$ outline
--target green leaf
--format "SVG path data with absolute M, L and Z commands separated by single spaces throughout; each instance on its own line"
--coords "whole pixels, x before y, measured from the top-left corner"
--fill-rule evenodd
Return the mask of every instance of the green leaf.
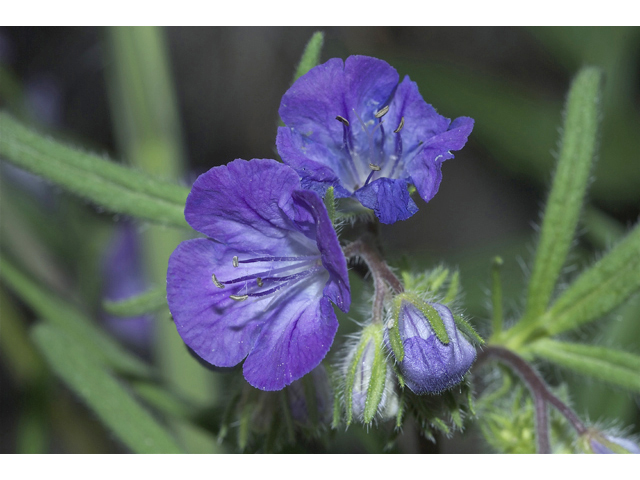
M 67 333 L 78 343 L 85 346 L 97 358 L 119 372 L 141 377 L 148 377 L 152 375 L 152 371 L 149 366 L 125 350 L 117 343 L 99 329 L 86 317 L 75 308 L 30 280 L 7 261 L 0 257 L 0 276 L 5 284 L 9 288 L 40 316 Z
M 149 290 L 143 294 L 119 301 L 114 301 L 104 300 L 103 305 L 106 312 L 112 315 L 122 317 L 134 317 L 159 310 L 167 306 L 166 293 L 166 288 L 163 286 Z
M 320 57 L 324 41 L 324 34 L 321 30 L 314 33 L 305 48 L 305 49 L 295 73 L 293 80 L 294 82 L 303 75 L 307 73 L 311 69 L 319 64 L 320 60 Z
M 598 135 L 600 94 L 602 82 L 602 74 L 598 68 L 583 68 L 574 80 L 568 95 L 561 149 L 552 187 L 544 214 L 534 265 L 529 285 L 526 311 L 522 324 L 533 322 L 546 311 L 560 273 L 572 242 L 579 219 L 596 149 L 596 143 Z
M 640 225 L 638 225 L 625 238 L 604 257 L 579 276 L 559 297 L 552 306 L 548 313 L 543 317 L 545 327 L 549 335 L 554 335 L 580 326 L 588 322 L 598 319 L 618 306 L 640 289 Z
M 491 297 L 492 303 L 492 335 L 495 337 L 501 334 L 503 327 L 503 307 L 502 284 L 500 272 L 502 265 L 503 267 L 504 262 L 502 258 L 497 256 L 493 259 L 492 266 L 492 273 L 491 271 L 492 281 Z
M 533 343 L 530 347 L 535 355 L 558 365 L 574 371 L 635 392 L 640 392 L 640 356 L 625 352 L 604 347 L 562 342 L 550 339 L 543 339 Z
M 135 453 L 181 453 L 180 449 L 171 436 L 125 389 L 113 376 L 98 363 L 82 344 L 52 325 L 40 324 L 33 328 L 32 337 L 53 370 L 98 416 L 105 425 L 112 430 L 117 437 Z
M 70 192 L 85 198 L 114 213 L 120 213 L 171 226 L 188 227 L 183 212 L 188 190 L 173 183 L 157 180 L 138 171 L 124 167 L 93 154 L 88 154 L 32 132 L 5 113 L 0 113 L 0 156 L 19 167 L 50 180 Z

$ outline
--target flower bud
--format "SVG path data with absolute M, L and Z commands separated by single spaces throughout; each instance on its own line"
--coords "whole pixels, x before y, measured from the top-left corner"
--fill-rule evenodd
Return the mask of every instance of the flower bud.
M 363 330 L 360 340 L 351 354 L 347 363 L 345 398 L 347 405 L 347 423 L 350 423 L 354 416 L 364 423 L 370 423 L 378 415 L 385 419 L 396 415 L 398 408 L 398 399 L 393 387 L 393 375 L 383 345 L 383 337 L 381 325 L 370 325 Z
M 476 357 L 475 347 L 457 330 L 453 314 L 445 305 L 425 302 L 413 294 L 403 293 L 394 298 L 394 312 L 392 318 L 387 321 L 385 332 L 385 342 L 395 356 L 399 370 L 407 386 L 416 394 L 437 394 L 459 383 L 470 368 Z
M 635 443 L 628 439 L 614 436 L 591 430 L 584 435 L 580 440 L 581 447 L 586 453 L 601 454 L 640 454 L 640 447 Z

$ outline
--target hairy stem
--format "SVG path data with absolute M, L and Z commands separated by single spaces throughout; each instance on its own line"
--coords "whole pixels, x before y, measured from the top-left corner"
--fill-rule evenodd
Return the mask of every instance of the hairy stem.
M 358 257 L 363 259 L 372 275 L 375 289 L 373 305 L 373 316 L 372 321 L 375 323 L 382 323 L 384 314 L 384 301 L 387 290 L 387 284 L 397 293 L 404 291 L 404 287 L 398 278 L 391 270 L 376 248 L 372 246 L 363 239 L 359 239 L 342 248 L 346 258 Z
M 479 356 L 477 365 L 492 358 L 502 362 L 519 375 L 527 385 L 534 399 L 536 415 L 536 432 L 539 453 L 550 453 L 549 428 L 547 403 L 551 404 L 567 419 L 580 436 L 586 433 L 587 429 L 572 409 L 551 392 L 543 380 L 529 363 L 516 354 L 505 348 L 492 346 L 486 348 Z

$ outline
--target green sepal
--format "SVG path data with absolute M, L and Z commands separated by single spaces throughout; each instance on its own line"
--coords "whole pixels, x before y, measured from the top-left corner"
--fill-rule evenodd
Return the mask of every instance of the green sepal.
M 457 297 L 459 293 L 460 289 L 460 278 L 459 271 L 456 270 L 451 276 L 449 286 L 447 292 L 443 301 L 444 304 L 448 304 L 454 301 Z
M 405 392 L 403 388 L 400 393 L 399 399 L 398 410 L 396 416 L 396 428 L 398 429 L 402 428 L 404 416 L 406 404 Z
M 334 192 L 334 187 L 332 186 L 327 189 L 327 190 L 323 199 L 329 217 L 335 228 L 337 218 L 335 201 Z
M 303 75 L 307 73 L 311 69 L 319 64 L 322 49 L 324 41 L 324 34 L 321 30 L 313 34 L 306 46 L 293 78 L 294 82 Z
M 416 295 L 408 292 L 405 292 L 398 295 L 396 298 L 400 297 L 401 301 L 406 301 L 412 304 L 421 311 L 421 312 L 429 322 L 438 339 L 445 345 L 449 344 L 450 340 L 447 333 L 443 320 L 435 309 Z
M 367 393 L 363 418 L 365 424 L 371 423 L 378 411 L 384 391 L 387 371 L 387 362 L 386 353 L 383 346 L 383 331 L 378 325 L 372 325 L 370 334 L 372 338 L 374 349 L 374 358 Z
M 397 364 L 394 363 L 393 366 L 394 372 L 398 381 L 399 387 L 400 385 L 401 390 L 404 390 L 405 386 L 405 381 L 403 376 L 399 370 Z
M 463 421 L 459 406 L 457 401 L 451 390 L 447 390 L 443 395 L 448 409 L 451 415 L 453 422 L 458 429 L 463 429 Z
M 449 436 L 451 432 L 450 428 L 447 425 L 445 421 L 438 417 L 433 417 L 429 419 L 430 424 L 435 428 L 440 431 L 447 436 Z
M 474 417 L 477 415 L 473 396 L 473 392 L 472 388 L 468 388 L 467 393 L 466 400 L 469 411 L 470 414 Z
M 457 327 L 460 331 L 474 343 L 478 345 L 484 345 L 485 341 L 465 319 L 460 315 L 454 315 L 454 319 Z
M 242 405 L 240 409 L 238 434 L 237 441 L 238 447 L 240 451 L 244 451 L 248 445 L 253 414 L 256 409 L 257 404 L 256 399 L 256 392 L 251 388 L 247 386 L 244 391 L 242 397 Z
M 397 362 L 402 362 L 404 358 L 404 349 L 401 336 L 399 330 L 399 317 L 402 300 L 401 296 L 394 299 L 394 306 L 391 320 L 387 321 L 386 325 L 390 345 Z
M 369 336 L 365 335 L 366 329 L 362 332 L 361 337 L 348 369 L 345 381 L 346 381 L 345 391 L 346 423 L 348 427 L 353 419 L 353 391 L 356 373 L 363 354 L 369 340 Z
M 107 300 L 103 301 L 103 307 L 106 312 L 112 315 L 120 317 L 134 317 L 154 312 L 167 307 L 166 291 L 166 287 L 162 286 L 147 291 L 139 295 L 128 298 L 126 300 L 114 301 Z

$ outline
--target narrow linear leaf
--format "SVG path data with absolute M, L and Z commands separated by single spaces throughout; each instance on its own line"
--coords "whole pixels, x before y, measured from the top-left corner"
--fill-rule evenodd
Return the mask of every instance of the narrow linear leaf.
M 579 72 L 570 89 L 567 101 L 561 149 L 551 190 L 545 211 L 534 265 L 529 285 L 525 316 L 521 323 L 531 323 L 544 313 L 547 308 L 573 239 L 581 210 L 596 150 L 596 142 L 598 134 L 600 96 L 602 80 L 602 72 L 596 68 L 584 68 Z
M 294 82 L 303 75 L 307 73 L 310 69 L 318 65 L 320 61 L 320 57 L 324 41 L 324 34 L 321 30 L 313 34 L 306 46 L 294 76 L 293 80 Z
M 188 190 L 175 184 L 155 179 L 138 171 L 124 167 L 93 154 L 88 154 L 32 132 L 5 113 L 0 113 L 0 157 L 39 176 L 46 178 L 65 189 L 115 213 L 127 214 L 141 219 L 172 226 L 187 227 L 183 212 Z
M 148 377 L 152 375 L 151 368 L 146 364 L 125 350 L 116 342 L 104 333 L 74 307 L 68 304 L 35 283 L 24 275 L 6 260 L 0 257 L 0 276 L 5 284 L 9 288 L 40 316 L 67 333 L 77 342 L 83 345 L 90 351 L 92 356 L 107 364 L 115 370 L 119 372 L 142 377 Z
M 543 318 L 545 328 L 551 336 L 580 326 L 588 322 L 598 319 L 618 306 L 633 294 L 640 290 L 640 225 L 637 225 L 625 238 L 604 257 L 579 276 L 568 289 L 563 292 Z
M 32 337 L 53 370 L 98 416 L 105 425 L 114 432 L 117 437 L 135 453 L 181 453 L 180 449 L 171 436 L 123 387 L 112 375 L 93 359 L 84 346 L 54 326 L 46 324 L 39 324 L 32 329 Z
M 103 306 L 106 312 L 112 315 L 122 317 L 134 317 L 159 310 L 167 306 L 166 293 L 166 288 L 162 286 L 150 290 L 142 294 L 120 301 L 114 301 L 104 300 Z
M 563 367 L 574 371 L 635 392 L 640 392 L 640 356 L 625 352 L 604 347 L 569 343 L 546 339 L 535 342 L 531 346 L 533 353 L 537 356 Z

